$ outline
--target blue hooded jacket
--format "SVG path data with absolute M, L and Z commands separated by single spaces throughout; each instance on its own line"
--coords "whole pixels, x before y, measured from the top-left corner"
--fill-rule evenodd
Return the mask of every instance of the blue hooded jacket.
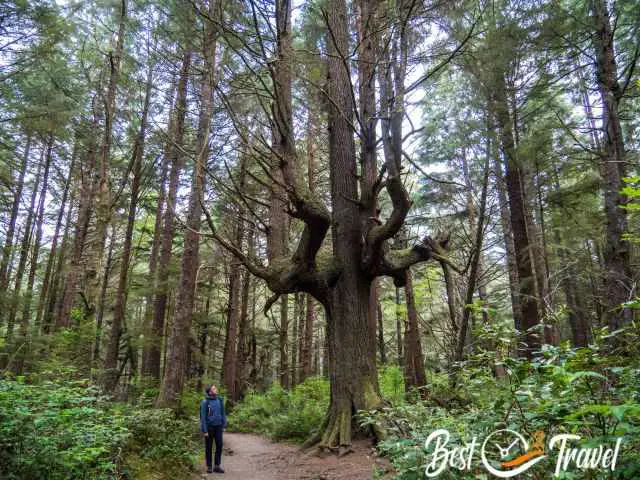
M 227 424 L 223 398 L 219 395 L 211 396 L 207 390 L 205 394 L 205 399 L 201 401 L 200 408 L 200 428 L 202 433 L 206 433 L 208 431 L 208 427 L 219 426 L 226 428 Z

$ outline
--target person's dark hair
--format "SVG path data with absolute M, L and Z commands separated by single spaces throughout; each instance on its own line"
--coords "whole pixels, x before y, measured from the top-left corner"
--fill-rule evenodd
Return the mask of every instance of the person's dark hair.
M 205 394 L 209 394 L 210 389 L 212 385 L 205 385 Z

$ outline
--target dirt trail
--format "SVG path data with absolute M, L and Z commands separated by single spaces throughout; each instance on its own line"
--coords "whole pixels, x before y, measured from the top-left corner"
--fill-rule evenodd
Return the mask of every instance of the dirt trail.
M 225 474 L 206 474 L 204 463 L 204 451 L 201 470 L 193 479 L 256 480 L 371 480 L 376 460 L 372 447 L 366 441 L 354 442 L 354 452 L 341 458 L 334 455 L 322 456 L 306 455 L 296 446 L 273 442 L 257 435 L 224 432 L 224 452 L 222 462 Z

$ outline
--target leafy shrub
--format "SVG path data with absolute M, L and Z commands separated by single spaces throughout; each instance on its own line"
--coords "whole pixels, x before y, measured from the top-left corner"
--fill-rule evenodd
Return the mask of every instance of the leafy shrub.
M 132 436 L 128 445 L 128 454 L 125 459 L 123 470 L 133 479 L 140 479 L 147 475 L 151 478 L 157 478 L 159 474 L 164 478 L 182 478 L 187 470 L 193 469 L 198 461 L 194 452 L 198 452 L 196 443 L 199 438 L 199 427 L 197 421 L 177 418 L 171 409 L 151 409 L 147 410 L 136 410 L 129 415 L 127 424 Z
M 191 455 L 196 450 L 192 440 L 193 425 L 177 419 L 168 410 L 143 410 L 120 404 L 113 404 L 87 381 L 45 382 L 39 385 L 28 385 L 15 381 L 0 380 L 0 478 L 13 479 L 112 479 L 127 478 L 133 470 L 129 464 L 137 465 L 148 460 L 150 471 L 184 472 L 193 466 Z
M 262 394 L 255 392 L 248 393 L 242 402 L 237 405 L 229 416 L 229 427 L 235 430 L 245 432 L 255 432 L 264 434 L 274 439 L 287 439 L 298 442 L 303 441 L 319 428 L 326 413 L 329 402 L 329 385 L 326 379 L 319 377 L 313 377 L 298 385 L 289 392 L 282 389 L 278 384 L 274 384 L 269 390 Z
M 378 373 L 380 390 L 384 399 L 394 405 L 399 405 L 404 403 L 405 388 L 403 372 L 400 367 L 394 365 L 380 367 Z
M 428 458 L 424 446 L 428 434 L 438 429 L 446 429 L 452 434 L 447 448 L 462 447 L 476 435 L 480 441 L 493 431 L 506 428 L 525 433 L 543 430 L 548 438 L 559 433 L 574 433 L 583 437 L 574 446 L 591 447 L 601 444 L 611 446 L 619 436 L 623 438 L 615 471 L 595 470 L 581 471 L 571 467 L 563 474 L 563 478 L 615 478 L 634 479 L 640 477 L 640 365 L 633 355 L 616 356 L 608 354 L 600 341 L 590 348 L 545 347 L 539 356 L 532 360 L 508 358 L 504 360 L 507 376 L 497 380 L 488 366 L 487 352 L 479 354 L 464 365 L 454 393 L 458 401 L 443 403 L 436 395 L 445 388 L 437 386 L 429 391 L 431 397 L 413 404 L 402 404 L 372 412 L 361 412 L 362 423 L 378 422 L 388 431 L 389 437 L 378 445 L 379 450 L 391 460 L 397 472 L 396 478 L 404 480 L 423 479 Z M 475 478 L 488 476 L 476 458 L 473 471 L 446 470 L 438 478 Z M 550 455 L 541 464 L 517 478 L 536 478 L 534 474 L 553 472 L 558 455 Z
M 44 479 L 89 478 L 102 479 L 117 477 L 120 453 L 125 446 L 130 436 L 124 417 L 111 415 L 105 402 L 101 399 L 97 390 L 79 382 L 70 382 L 67 386 L 48 383 L 36 386 L 9 381 L 0 381 L 0 477 L 11 479 Z

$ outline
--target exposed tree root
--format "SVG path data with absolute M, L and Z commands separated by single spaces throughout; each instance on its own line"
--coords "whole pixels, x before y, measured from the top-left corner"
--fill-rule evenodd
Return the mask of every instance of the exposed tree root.
M 360 434 L 367 437 L 371 437 L 376 441 L 382 440 L 385 436 L 385 432 L 380 426 L 375 424 L 368 426 L 366 430 L 361 429 L 356 426 L 354 415 L 355 410 L 352 406 L 350 402 L 342 402 L 341 406 L 332 405 L 324 420 L 322 425 L 317 433 L 311 437 L 303 444 L 303 448 L 311 455 L 336 454 L 341 457 L 347 455 L 353 451 L 352 446 L 352 438 Z M 377 395 L 376 406 L 380 406 L 382 402 Z

